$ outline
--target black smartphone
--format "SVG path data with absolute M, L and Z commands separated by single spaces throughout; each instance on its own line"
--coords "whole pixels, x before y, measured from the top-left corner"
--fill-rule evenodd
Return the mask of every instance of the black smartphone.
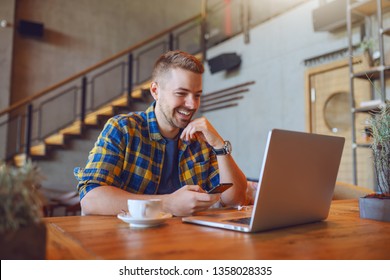
M 212 194 L 221 193 L 230 188 L 233 184 L 231 183 L 222 183 L 212 188 L 211 190 L 207 191 L 208 194 Z

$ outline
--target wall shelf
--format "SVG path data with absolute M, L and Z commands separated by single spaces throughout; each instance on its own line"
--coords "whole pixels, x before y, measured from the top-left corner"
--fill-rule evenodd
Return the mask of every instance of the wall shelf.
M 376 0 L 369 0 L 363 1 L 355 0 L 355 2 L 351 1 L 350 2 L 350 12 L 366 16 L 370 16 L 377 12 L 378 11 L 377 7 L 377 3 Z M 382 4 L 382 10 L 384 10 L 388 8 L 390 8 L 390 1 L 384 1 Z
M 390 66 L 376 66 L 378 67 L 373 67 L 364 71 L 353 73 L 353 78 L 365 79 L 373 81 L 375 80 L 379 80 L 381 72 L 383 72 L 385 73 L 385 77 L 390 77 Z
M 385 103 L 386 97 L 386 79 L 390 78 L 390 65 L 387 65 L 385 61 L 384 42 L 384 36 L 390 35 L 390 27 L 386 28 L 383 28 L 383 21 L 382 14 L 390 10 L 390 1 L 386 0 L 367 0 L 363 1 L 359 0 L 348 0 L 347 5 L 347 23 L 349 59 L 351 113 L 352 117 L 352 148 L 353 182 L 356 186 L 358 184 L 357 171 L 357 148 L 370 148 L 369 140 L 368 142 L 357 141 L 359 131 L 357 131 L 357 114 L 374 114 L 379 108 L 378 100 L 367 100 L 365 106 L 356 106 L 355 85 L 355 80 L 365 80 L 372 85 L 371 97 L 375 98 L 374 91 L 381 91 L 381 103 Z M 379 57 L 379 65 L 369 68 L 364 71 L 354 72 L 353 56 L 352 27 L 352 14 L 358 14 L 367 17 L 376 17 L 376 23 L 375 27 L 378 33 Z M 374 83 L 380 84 L 374 87 Z

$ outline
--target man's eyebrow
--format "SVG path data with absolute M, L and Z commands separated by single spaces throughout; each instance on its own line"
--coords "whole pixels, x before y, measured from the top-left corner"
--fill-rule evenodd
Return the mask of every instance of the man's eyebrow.
M 190 90 L 185 88 L 180 87 L 175 90 L 179 90 L 188 92 L 192 93 L 191 92 Z M 204 91 L 200 90 L 196 92 L 194 93 L 201 93 Z

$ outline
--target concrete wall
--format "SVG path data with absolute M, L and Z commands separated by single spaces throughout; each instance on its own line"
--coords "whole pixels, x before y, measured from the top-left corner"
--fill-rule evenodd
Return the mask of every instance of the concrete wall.
M 1 68 L 0 77 L 0 110 L 7 108 L 9 106 L 10 84 L 12 57 L 13 38 L 14 30 L 13 25 L 12 27 L 14 16 L 15 0 L 2 0 L 0 3 L 0 21 L 5 20 L 8 24 L 4 27 L 0 27 L 0 70 Z
M 16 16 L 17 20 L 21 19 L 44 23 L 45 30 L 44 38 L 39 39 L 22 36 L 17 33 L 15 34 L 14 57 L 14 67 L 12 84 L 13 88 L 12 103 L 35 93 L 105 59 L 110 56 L 133 45 L 158 32 L 188 18 L 200 13 L 200 2 L 189 0 L 167 0 L 163 1 L 155 0 L 117 0 L 113 1 L 99 0 L 17 0 Z
M 238 164 L 247 176 L 258 178 L 262 161 L 268 131 L 273 128 L 278 128 L 305 131 L 305 108 L 304 75 L 306 68 L 303 62 L 306 59 L 348 46 L 346 31 L 336 33 L 322 32 L 314 32 L 312 22 L 312 10 L 320 5 L 318 1 L 309 1 L 252 29 L 250 33 L 250 44 L 245 44 L 243 36 L 238 36 L 209 50 L 208 59 L 225 52 L 236 52 L 241 56 L 242 62 L 240 69 L 234 73 L 228 74 L 220 72 L 214 74 L 206 73 L 204 80 L 204 93 L 210 92 L 252 80 L 256 82 L 244 96 L 243 100 L 239 101 L 239 106 L 212 112 L 204 114 L 211 122 L 225 139 L 231 140 L 233 147 L 233 154 Z
M 12 61 L 13 38 L 14 34 L 14 30 L 13 25 L 15 5 L 15 0 L 2 0 L 0 3 L 0 21 L 5 20 L 8 24 L 4 27 L 0 27 L 0 95 L 0 110 L 4 110 L 9 106 L 10 102 Z M 5 150 L 6 136 L 7 126 L 0 126 L 0 143 L 2 143 L 0 146 L 0 159 L 5 155 Z M 0 117 L 0 124 L 6 121 L 5 117 Z

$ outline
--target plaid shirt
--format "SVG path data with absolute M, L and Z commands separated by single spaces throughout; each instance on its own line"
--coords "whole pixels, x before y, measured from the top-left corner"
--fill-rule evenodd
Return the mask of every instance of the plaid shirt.
M 154 109 L 155 102 L 145 112 L 133 113 L 113 117 L 106 124 L 89 155 L 87 163 L 85 168 L 75 168 L 74 173 L 78 182 L 78 189 L 81 199 L 93 188 L 105 185 L 114 186 L 133 193 L 142 194 L 156 194 L 163 169 L 166 141 L 159 131 Z M 198 185 L 207 190 L 219 183 L 219 171 L 216 157 L 213 153 L 210 145 L 206 142 L 198 140 L 189 142 L 179 139 L 178 145 L 179 163 L 180 170 L 179 175 L 181 186 L 188 185 Z

